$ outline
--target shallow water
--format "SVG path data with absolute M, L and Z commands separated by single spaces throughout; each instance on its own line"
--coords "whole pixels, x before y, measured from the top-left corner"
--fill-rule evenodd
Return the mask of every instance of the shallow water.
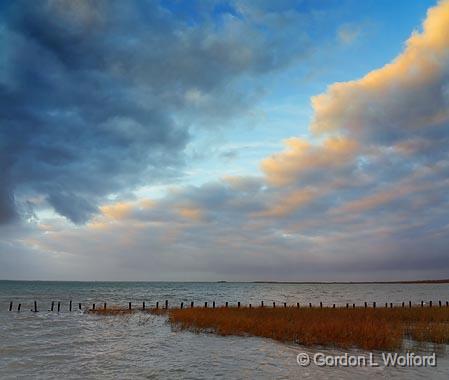
M 447 379 L 449 372 L 449 353 L 446 346 L 411 346 L 411 350 L 418 354 L 437 352 L 437 366 L 433 368 L 407 368 L 381 367 L 322 367 L 312 364 L 307 367 L 300 367 L 296 360 L 297 353 L 305 352 L 312 356 L 318 352 L 342 355 L 344 351 L 306 348 L 292 344 L 284 344 L 265 339 L 250 337 L 219 337 L 212 334 L 197 334 L 172 330 L 164 318 L 139 313 L 124 317 L 107 317 L 85 314 L 75 309 L 80 301 L 84 307 L 93 303 L 100 305 L 104 302 L 126 306 L 129 302 L 140 306 L 143 301 L 149 306 L 169 300 L 170 305 L 189 304 L 192 300 L 197 304 L 216 301 L 217 305 L 225 302 L 257 305 L 263 299 L 268 306 L 271 302 L 308 305 L 309 301 L 317 305 L 321 300 L 326 305 L 352 303 L 361 305 L 365 302 L 390 303 L 433 301 L 437 306 L 438 300 L 449 301 L 449 286 L 445 284 L 325 284 L 259 284 L 237 283 L 122 283 L 84 282 L 16 282 L 0 281 L 0 378 L 5 379 L 21 378 L 88 379 L 98 378 L 201 379 L 219 378 L 230 379 L 259 378 L 263 379 L 302 378 L 338 379 L 417 378 L 425 377 Z M 61 313 L 48 311 L 52 300 L 61 302 Z M 14 311 L 20 301 L 22 312 L 8 312 L 9 303 L 14 300 Z M 38 302 L 39 313 L 31 313 L 34 299 Z M 75 312 L 68 312 L 68 302 L 71 298 Z M 351 350 L 350 354 L 368 355 L 365 351 Z M 375 354 L 380 361 L 380 353 Z

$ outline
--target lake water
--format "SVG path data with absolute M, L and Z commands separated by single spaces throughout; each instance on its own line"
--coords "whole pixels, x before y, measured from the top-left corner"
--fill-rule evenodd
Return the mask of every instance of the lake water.
M 272 302 L 307 305 L 311 302 L 316 305 L 321 301 L 325 305 L 341 305 L 376 301 L 378 305 L 391 302 L 397 304 L 410 301 L 416 304 L 449 300 L 449 284 L 265 284 L 243 283 L 166 283 L 72 282 L 22 282 L 0 281 L 0 379 L 28 378 L 63 379 L 209 379 L 213 378 L 234 379 L 294 379 L 298 378 L 323 379 L 416 379 L 420 378 L 445 379 L 449 378 L 449 351 L 446 345 L 409 346 L 411 350 L 419 355 L 437 352 L 437 366 L 432 368 L 419 368 L 385 367 L 381 362 L 379 367 L 320 367 L 313 364 L 301 368 L 297 363 L 297 354 L 304 352 L 312 356 L 319 352 L 331 355 L 369 355 L 361 350 L 342 351 L 333 349 L 310 348 L 253 337 L 220 337 L 215 335 L 176 331 L 167 324 L 165 318 L 139 313 L 123 317 L 104 317 L 86 314 L 78 310 L 78 302 L 84 308 L 93 304 L 101 305 L 105 302 L 126 307 L 129 301 L 139 308 L 144 300 L 148 306 L 168 300 L 170 305 L 189 304 L 192 300 L 198 305 L 214 301 L 219 305 L 226 302 L 258 305 L 262 299 L 269 306 Z M 61 302 L 61 312 L 49 312 L 51 301 Z M 21 312 L 8 312 L 10 300 L 14 302 L 14 311 L 21 302 Z M 32 313 L 33 300 L 37 301 L 39 313 Z M 68 311 L 69 300 L 73 300 L 73 312 Z M 380 358 L 381 353 L 375 352 L 374 356 Z

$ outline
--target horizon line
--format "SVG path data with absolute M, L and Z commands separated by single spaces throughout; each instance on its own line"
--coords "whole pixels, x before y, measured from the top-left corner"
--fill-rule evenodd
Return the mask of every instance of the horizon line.
M 266 280 L 244 281 L 233 281 L 221 280 L 211 281 L 167 280 L 40 280 L 32 279 L 34 280 L 12 279 L 0 279 L 0 282 L 78 282 L 87 283 L 91 282 L 108 283 L 184 283 L 226 283 L 265 284 L 332 284 L 449 284 L 449 278 L 444 279 L 407 280 L 374 281 L 272 281 Z

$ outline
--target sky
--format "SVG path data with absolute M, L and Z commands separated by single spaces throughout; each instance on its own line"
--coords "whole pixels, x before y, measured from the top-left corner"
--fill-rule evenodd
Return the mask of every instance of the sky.
M 449 278 L 449 1 L 328 0 L 232 1 L 121 1 L 51 0 L 31 2 L 0 0 L 0 279 L 172 281 L 363 281 Z

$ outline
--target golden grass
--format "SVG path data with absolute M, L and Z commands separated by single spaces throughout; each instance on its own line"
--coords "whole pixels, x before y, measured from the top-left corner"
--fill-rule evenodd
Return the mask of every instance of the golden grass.
M 417 341 L 437 343 L 441 344 L 445 344 L 449 343 L 449 322 L 432 322 L 428 323 L 424 322 L 417 322 L 417 323 L 407 327 L 406 330 L 407 336 Z
M 233 335 L 243 335 L 264 337 L 284 342 L 293 342 L 307 346 L 320 346 L 346 348 L 356 347 L 368 350 L 378 349 L 391 350 L 400 348 L 404 338 L 410 338 L 416 341 L 439 343 L 449 343 L 449 307 L 375 308 L 302 308 L 291 307 L 283 308 L 275 308 L 263 307 L 249 308 L 226 307 L 210 308 L 194 307 L 196 308 L 176 309 L 146 308 L 144 312 L 161 315 L 167 314 L 169 322 L 175 327 L 196 332 L 212 332 L 222 336 Z M 87 311 L 99 315 L 122 315 L 134 313 L 142 309 L 130 309 L 113 306 Z
M 299 309 L 291 307 L 285 308 L 225 308 L 221 307 L 216 309 L 208 308 L 172 309 L 168 311 L 169 322 L 181 329 L 186 329 L 198 332 L 207 331 L 222 335 L 247 335 L 264 337 L 286 342 L 294 342 L 307 346 L 330 346 L 344 348 L 356 347 L 368 350 L 379 349 L 390 350 L 400 348 L 406 336 L 418 341 L 441 343 L 449 343 L 449 308 L 375 308 L 358 308 L 354 309 L 338 308 L 307 308 Z

